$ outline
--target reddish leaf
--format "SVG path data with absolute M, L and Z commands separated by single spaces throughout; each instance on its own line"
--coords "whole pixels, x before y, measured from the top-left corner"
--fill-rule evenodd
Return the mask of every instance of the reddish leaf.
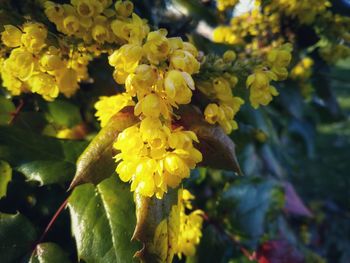
M 313 216 L 309 209 L 307 208 L 295 190 L 293 186 L 289 182 L 285 182 L 284 186 L 285 190 L 285 206 L 284 210 L 288 213 L 302 216 L 311 217 Z
M 208 166 L 219 169 L 230 170 L 242 175 L 236 156 L 235 145 L 231 138 L 226 134 L 220 126 L 216 125 L 212 125 L 208 123 L 203 119 L 203 115 L 195 107 L 185 106 L 180 109 L 181 118 L 178 124 L 182 125 L 186 128 L 195 132 L 200 142 L 198 146 L 196 146 L 203 155 L 203 161 L 198 165 Z
M 129 107 L 125 107 L 124 109 L 112 117 L 111 118 L 108 123 L 96 136 L 80 156 L 77 162 L 77 167 L 75 176 L 71 183 L 69 189 L 72 189 L 76 186 L 85 183 L 92 183 L 96 185 L 108 177 L 112 175 L 115 169 L 115 161 L 112 159 L 116 152 L 113 152 L 113 144 L 119 133 L 137 122 L 137 118 L 133 115 L 133 108 Z

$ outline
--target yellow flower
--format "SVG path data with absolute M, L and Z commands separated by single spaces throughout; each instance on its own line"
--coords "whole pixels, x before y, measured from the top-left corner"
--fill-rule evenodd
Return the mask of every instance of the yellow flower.
M 165 92 L 168 100 L 171 102 L 178 104 L 186 104 L 190 103 L 192 95 L 192 91 L 190 90 L 194 90 L 194 82 L 192 78 L 189 74 L 185 72 L 181 72 L 177 70 L 172 70 L 166 73 L 164 84 L 165 90 Z
M 113 147 L 117 149 L 118 150 L 122 150 L 120 154 L 124 156 L 127 160 L 130 159 L 137 158 L 138 154 L 139 156 L 145 145 L 142 139 L 142 136 L 140 132 L 138 127 L 134 126 L 133 126 L 126 129 L 118 135 L 117 140 L 114 144 Z
M 144 196 L 151 197 L 154 195 L 156 187 L 156 182 L 155 178 L 157 173 L 157 163 L 154 159 L 145 158 L 144 160 L 140 160 L 142 161 L 137 165 L 135 173 L 134 179 L 131 185 L 131 190 Z
M 61 92 L 67 97 L 71 97 L 76 91 L 79 87 L 77 76 L 77 74 L 75 70 L 70 68 L 65 68 L 61 71 L 60 71 L 58 77 L 57 75 L 58 80 L 58 84 L 60 91 Z
M 145 37 L 148 33 L 149 31 L 149 27 L 146 22 L 134 13 L 133 12 L 132 17 L 132 18 L 125 21 L 122 21 L 117 19 L 112 21 L 111 24 L 111 28 L 116 37 L 120 39 L 125 41 L 130 44 L 136 44 L 140 45 Z
M 77 16 L 73 15 L 69 15 L 63 19 L 63 26 L 66 34 L 70 36 L 70 35 L 74 35 L 80 28 L 80 24 L 79 19 Z
M 59 4 L 54 3 L 50 1 L 46 1 L 44 4 L 45 11 L 44 11 L 49 20 L 56 24 L 61 23 L 63 19 L 64 15 L 64 11 L 63 7 Z
M 47 35 L 47 30 L 45 26 L 43 24 L 39 23 L 34 23 L 28 22 L 23 25 L 23 33 L 21 37 L 21 41 L 24 47 L 26 47 L 28 51 L 32 53 L 36 53 L 40 52 L 42 48 L 46 45 L 45 43 Z
M 51 101 L 58 96 L 59 90 L 56 81 L 54 77 L 46 73 L 37 73 L 30 77 L 28 81 L 29 84 L 32 92 L 37 93 L 43 96 L 45 100 Z
M 197 48 L 192 44 L 188 42 L 183 42 L 183 46 L 182 49 L 186 51 L 191 53 L 195 58 L 198 57 L 198 53 L 199 55 Z
M 133 74 L 130 74 L 126 80 L 125 85 L 126 91 L 132 96 L 134 96 L 139 95 L 137 96 L 141 98 L 143 97 L 148 93 L 150 93 L 152 86 L 155 85 L 158 79 L 158 71 L 156 67 L 145 64 L 143 64 L 138 66 Z
M 178 149 L 178 148 L 182 149 L 189 150 L 192 148 L 193 148 L 193 141 L 199 143 L 199 141 L 195 133 L 191 131 L 175 130 L 171 132 L 170 132 L 168 136 L 169 136 L 168 140 L 169 146 L 170 147 L 174 149 Z
M 4 67 L 5 67 L 12 71 L 11 73 L 16 77 L 22 81 L 25 81 L 29 79 L 33 73 L 35 69 L 36 65 L 36 61 L 31 53 L 22 48 L 17 48 L 13 50 L 12 51 L 9 58 L 4 62 Z
M 77 12 L 81 17 L 86 18 L 90 18 L 96 16 L 101 13 L 104 7 L 102 5 L 99 1 L 91 0 L 72 0 L 71 2 L 74 7 L 75 7 Z
M 101 127 L 104 127 L 108 122 L 111 117 L 116 114 L 125 107 L 127 106 L 131 106 L 135 105 L 135 104 L 132 99 L 128 94 L 123 93 L 121 94 L 116 95 L 108 97 L 103 96 L 98 99 L 100 100 L 95 103 L 95 107 L 97 111 L 95 115 L 101 123 Z
M 277 78 L 275 74 L 269 71 L 265 71 L 261 69 L 257 69 L 254 73 L 247 78 L 246 84 L 249 89 L 250 87 L 250 101 L 253 107 L 258 109 L 259 105 L 266 105 L 270 103 L 272 99 L 273 96 L 277 96 L 278 94 L 277 90 L 272 86 L 270 86 L 270 81 L 273 80 L 277 80 Z
M 131 15 L 134 7 L 132 2 L 130 1 L 117 1 L 115 4 L 115 9 L 117 13 L 117 15 L 124 17 L 127 17 Z
M 165 157 L 164 162 L 164 167 L 167 172 L 172 175 L 175 176 L 182 178 L 188 177 L 190 172 L 189 168 L 185 161 L 178 155 L 174 153 L 170 153 Z
M 109 63 L 110 65 L 115 67 L 115 72 L 114 76 L 116 81 L 121 84 L 125 83 L 126 78 L 129 74 L 134 72 L 134 71 L 138 65 L 141 58 L 143 54 L 142 52 L 142 48 L 138 45 L 134 44 L 128 44 L 124 45 L 119 49 L 113 52 L 109 57 Z
M 150 93 L 143 98 L 139 100 L 135 107 L 135 108 L 134 112 L 136 116 L 140 115 L 142 113 L 144 116 L 149 117 L 153 117 L 158 118 L 161 114 L 164 118 L 168 119 L 169 117 L 169 112 L 168 108 L 164 99 L 154 93 Z
M 21 45 L 21 41 L 22 31 L 16 27 L 11 25 L 4 25 L 5 30 L 1 33 L 1 39 L 4 44 L 8 47 L 16 47 Z
M 3 62 L 1 63 L 0 72 L 2 81 L 2 85 L 13 95 L 19 95 L 22 91 L 23 86 L 23 82 L 21 81 L 12 74 L 12 71 L 8 66 L 7 67 L 5 62 Z
M 153 64 L 157 65 L 158 64 L 167 58 L 168 54 L 169 54 L 170 48 L 169 40 L 166 38 L 167 32 L 165 29 L 159 29 L 161 30 L 151 32 L 148 34 L 146 43 L 143 45 L 143 49 L 145 54 L 146 55 L 148 60 Z
M 207 105 L 204 112 L 205 118 L 206 121 L 211 124 L 215 124 L 217 122 L 224 117 L 223 116 L 224 113 L 217 104 L 212 103 Z
M 213 80 L 213 85 L 215 93 L 216 91 L 216 96 L 219 100 L 224 101 L 232 97 L 232 93 L 229 81 L 222 77 L 218 77 Z
M 65 65 L 63 61 L 59 55 L 47 53 L 48 54 L 44 54 L 40 59 L 40 64 L 42 68 L 42 70 L 49 72 L 53 72 L 53 71 L 62 69 Z
M 286 44 L 280 47 L 281 48 L 274 49 L 268 53 L 267 60 L 267 62 L 270 67 L 272 72 L 277 76 L 278 80 L 283 80 L 287 78 L 288 74 L 287 68 L 286 68 L 289 64 L 291 60 L 292 56 L 291 55 L 292 48 L 291 44 Z
M 193 74 L 198 72 L 200 67 L 200 64 L 196 59 L 190 52 L 183 50 L 177 50 L 175 51 L 174 51 L 170 58 L 170 66 L 175 69 L 179 70 L 184 71 L 190 74 Z

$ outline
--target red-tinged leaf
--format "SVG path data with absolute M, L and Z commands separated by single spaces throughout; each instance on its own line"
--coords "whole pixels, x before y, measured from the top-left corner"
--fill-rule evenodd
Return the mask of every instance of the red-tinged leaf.
M 150 198 L 135 194 L 136 214 L 137 221 L 132 240 L 137 240 L 143 243 L 143 248 L 135 253 L 135 257 L 139 258 L 143 263 L 155 263 L 168 262 L 167 259 L 170 253 L 168 246 L 155 246 L 154 241 L 156 230 L 160 223 L 169 216 L 172 206 L 177 204 L 177 189 L 171 190 L 161 199 L 154 197 Z M 167 221 L 164 230 L 164 242 L 168 239 L 169 231 Z
M 285 182 L 284 186 L 285 190 L 285 205 L 284 210 L 288 213 L 302 216 L 311 217 L 313 216 L 309 209 L 307 208 L 295 190 L 293 186 L 289 182 Z
M 303 263 L 304 261 L 303 255 L 295 247 L 290 244 L 285 240 L 271 240 L 260 245 L 256 254 L 257 259 L 259 263 Z
M 113 151 L 113 143 L 120 132 L 137 122 L 137 119 L 134 115 L 130 107 L 126 107 L 125 109 L 112 117 L 104 128 L 96 136 L 78 159 L 76 172 L 69 189 L 71 189 L 80 184 L 87 183 L 92 183 L 96 185 L 106 178 L 113 174 L 116 166 L 113 157 L 115 154 Z
M 208 123 L 203 119 L 203 115 L 194 107 L 187 106 L 182 108 L 180 113 L 181 117 L 179 124 L 183 126 L 187 129 L 195 132 L 198 138 L 200 143 L 196 147 L 200 150 L 203 155 L 203 161 L 199 164 L 201 165 L 219 169 L 231 170 L 242 175 L 240 167 L 237 160 L 235 149 L 235 145 L 231 138 L 226 134 L 220 126 L 216 125 L 212 125 Z

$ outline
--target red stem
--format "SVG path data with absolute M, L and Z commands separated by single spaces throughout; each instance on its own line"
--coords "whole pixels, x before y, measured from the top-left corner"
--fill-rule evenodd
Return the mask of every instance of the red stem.
M 11 117 L 11 118 L 8 123 L 9 125 L 13 124 L 14 121 L 19 114 L 22 109 L 24 105 L 24 101 L 21 99 L 19 103 L 19 104 L 14 112 L 10 113 Z
M 68 198 L 66 198 L 57 210 L 46 227 L 43 233 L 35 244 L 34 243 L 33 253 L 35 253 L 38 243 L 39 245 L 45 237 L 48 232 L 57 218 L 60 214 L 66 207 L 68 202 Z

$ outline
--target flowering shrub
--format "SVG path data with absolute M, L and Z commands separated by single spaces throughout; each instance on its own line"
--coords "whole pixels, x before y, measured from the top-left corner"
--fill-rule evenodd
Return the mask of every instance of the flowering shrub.
M 9 249 L 3 262 L 14 262 L 23 259 L 33 262 L 69 261 L 98 262 L 185 262 L 240 262 L 235 253 L 218 251 L 218 260 L 206 258 L 200 238 L 218 235 L 239 249 L 239 255 L 261 262 L 275 262 L 266 258 L 267 243 L 260 247 L 263 239 L 270 240 L 262 228 L 267 217 L 281 212 L 288 199 L 286 184 L 281 178 L 284 170 L 273 167 L 276 163 L 256 168 L 248 163 L 257 157 L 249 154 L 241 169 L 237 159 L 234 141 L 238 144 L 240 157 L 252 142 L 271 156 L 268 162 L 276 162 L 268 144 L 271 137 L 277 145 L 282 136 L 273 126 L 285 128 L 286 122 L 267 123 L 280 111 L 288 111 L 290 107 L 276 98 L 291 87 L 301 94 L 300 103 L 314 95 L 313 70 L 317 60 L 330 65 L 349 55 L 349 18 L 332 11 L 330 1 L 258 1 L 244 14 L 235 14 L 239 1 L 207 1 L 208 9 L 199 1 L 159 1 L 158 6 L 149 1 L 99 0 L 43 1 L 26 1 L 22 6 L 12 1 L 3 1 L 1 15 L 0 75 L 2 81 L 0 107 L 5 112 L 0 119 L 0 195 L 3 199 L 4 210 L 0 202 L 0 227 L 5 235 L 0 235 L 0 254 Z M 71 225 L 77 253 L 68 234 L 63 234 L 70 242 L 57 241 L 55 236 L 50 237 L 51 226 L 65 207 L 69 207 L 70 219 L 64 218 Z M 27 208 L 12 207 L 12 193 L 18 188 L 17 181 L 35 192 L 24 197 Z M 319 40 L 302 46 L 298 29 L 308 27 Z M 55 197 L 52 205 L 40 208 L 37 204 L 37 188 L 45 189 L 42 199 Z M 250 176 L 273 175 L 274 180 L 253 180 L 237 185 L 242 175 Z M 198 25 L 205 20 L 209 25 L 210 39 L 205 38 Z M 13 231 L 26 237 L 12 240 L 6 239 Z M 295 193 L 304 216 L 311 215 Z M 249 214 L 255 203 L 261 204 L 256 215 Z M 54 215 L 47 228 L 43 229 L 43 221 Z M 263 123 L 271 126 L 270 130 L 258 128 Z M 317 255 L 308 251 L 310 258 L 318 259 Z M 290 254 L 290 262 L 300 262 Z M 245 247 L 258 251 L 251 254 Z M 180 29 L 181 20 L 187 21 Z M 37 231 L 44 234 L 38 239 Z M 269 110 L 272 115 L 263 117 Z M 34 228 L 31 221 L 38 221 Z

